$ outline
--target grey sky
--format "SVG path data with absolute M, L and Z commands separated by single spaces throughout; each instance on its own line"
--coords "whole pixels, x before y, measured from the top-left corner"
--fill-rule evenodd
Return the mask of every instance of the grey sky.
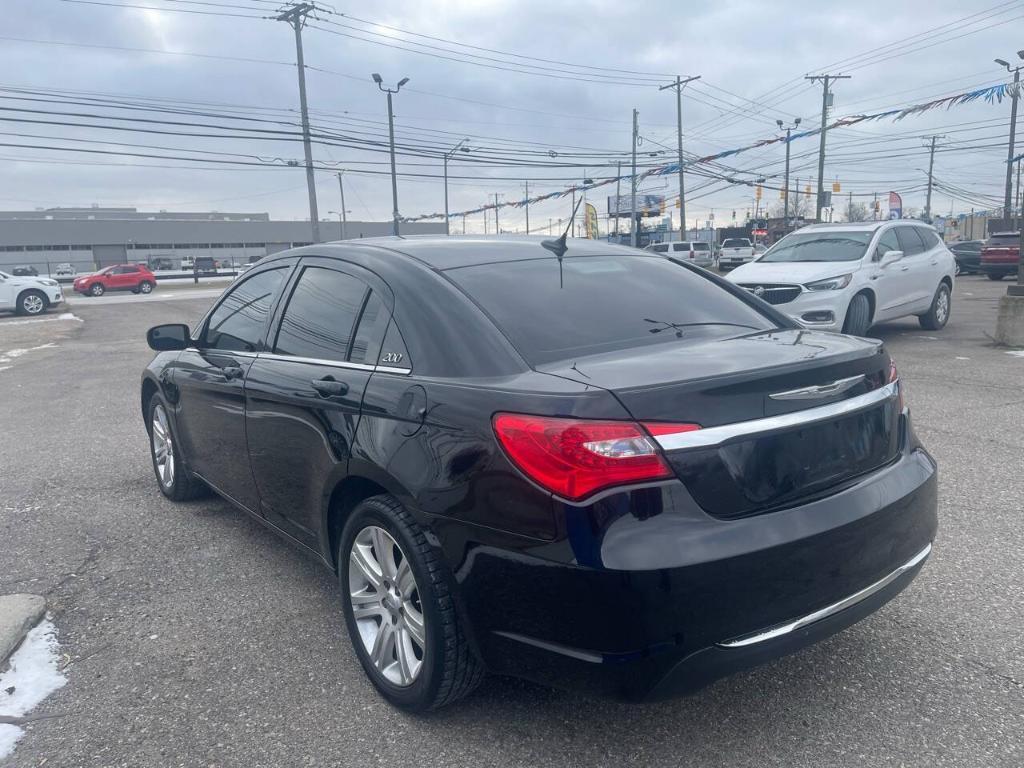
M 634 4 L 621 2 L 549 3 L 526 0 L 517 3 L 441 2 L 331 5 L 340 13 L 437 37 L 543 58 L 622 70 L 703 75 L 701 83 L 684 92 L 685 149 L 701 156 L 776 135 L 775 120 L 802 116 L 807 126 L 818 123 L 821 86 L 803 81 L 802 75 L 942 25 L 941 32 L 830 69 L 854 76 L 836 85 L 834 117 L 917 103 L 1009 79 L 992 58 L 1013 59 L 1023 45 L 1024 3 L 905 2 L 808 3 L 786 2 L 647 2 L 638 16 Z M 379 71 L 391 83 L 406 75 L 412 79 L 396 98 L 397 130 L 408 144 L 430 144 L 435 157 L 400 157 L 400 172 L 440 174 L 436 149 L 469 136 L 470 145 L 543 162 L 556 150 L 558 162 L 595 162 L 585 173 L 595 179 L 614 175 L 610 153 L 628 154 L 631 108 L 639 109 L 644 152 L 668 151 L 647 163 L 673 160 L 675 103 L 669 91 L 541 77 L 452 62 L 310 29 L 304 34 L 312 121 L 333 131 L 376 141 L 386 139 L 386 101 L 368 76 Z M 278 167 L 198 167 L 179 161 L 6 147 L 0 149 L 0 208 L 101 204 L 160 208 L 268 211 L 284 219 L 307 216 L 303 170 Z M 34 43 L 0 40 L 0 85 L 180 100 L 221 114 L 228 104 L 292 112 L 246 111 L 246 116 L 296 121 L 298 100 L 294 66 Z M 999 105 L 979 104 L 835 131 L 830 136 L 825 181 L 840 180 L 843 195 L 902 190 L 906 206 L 921 208 L 927 155 L 920 136 L 947 133 L 946 150 L 936 155 L 936 177 L 960 190 L 954 211 L 1000 204 L 1010 103 Z M 167 8 L 168 12 L 37 0 L 6 0 L 3 36 L 294 62 L 293 35 L 278 21 L 169 12 L 172 8 L 247 13 L 218 5 L 273 6 L 260 0 L 209 0 L 209 5 L 168 0 L 108 0 Z M 302 158 L 300 142 L 188 137 L 4 120 L 4 142 L 176 155 L 183 149 L 283 159 Z M 452 211 L 478 207 L 494 192 L 509 200 L 522 196 L 522 178 L 540 193 L 569 184 L 543 178 L 583 178 L 584 170 L 468 166 L 453 162 L 451 186 Z M 389 178 L 354 171 L 387 171 L 387 154 L 334 146 L 316 146 L 316 160 L 346 167 L 347 204 L 353 218 L 387 219 L 391 208 Z M 219 120 L 3 99 L 4 117 L 112 125 L 111 115 L 203 122 Z M 715 212 L 719 225 L 753 206 L 752 188 L 718 184 L 690 174 L 689 223 Z M 441 180 L 405 177 L 399 181 L 400 209 L 405 216 L 443 210 Z M 777 145 L 722 161 L 750 173 L 782 174 L 783 146 Z M 814 176 L 816 137 L 793 143 L 793 177 Z M 317 174 L 321 217 L 339 209 L 337 179 L 326 170 Z M 567 198 L 531 207 L 533 227 L 569 214 Z M 13 112 L 11 108 L 103 114 L 103 119 Z M 644 183 L 645 190 L 675 194 L 675 176 Z M 523 227 L 522 211 L 503 209 L 502 228 Z M 948 213 L 951 197 L 936 191 L 932 208 Z M 766 189 L 762 205 L 776 203 L 779 193 Z M 468 221 L 469 231 L 482 231 L 480 215 Z M 188 131 L 188 127 L 150 124 L 151 128 Z M 333 15 L 334 22 L 374 29 Z M 352 30 L 313 22 L 346 35 Z M 572 153 L 592 153 L 589 160 L 575 160 Z

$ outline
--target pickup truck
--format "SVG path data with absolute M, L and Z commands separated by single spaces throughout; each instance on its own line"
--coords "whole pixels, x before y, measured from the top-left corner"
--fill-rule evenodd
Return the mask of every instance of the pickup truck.
M 719 257 L 719 266 L 720 272 L 740 266 L 753 260 L 755 256 L 755 248 L 752 242 L 746 238 L 726 238 L 722 244 Z

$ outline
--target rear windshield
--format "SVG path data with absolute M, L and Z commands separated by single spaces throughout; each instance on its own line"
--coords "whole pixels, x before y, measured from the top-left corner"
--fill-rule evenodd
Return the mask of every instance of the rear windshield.
M 746 239 L 725 239 L 722 244 L 722 248 L 736 248 L 751 247 L 750 241 Z
M 1011 247 L 1019 245 L 1020 237 L 1015 233 L 1009 233 L 1005 234 L 996 234 L 991 236 L 985 245 L 996 247 Z
M 691 245 L 695 251 L 709 251 L 709 244 L 704 242 L 695 242 Z
M 669 250 L 669 244 L 657 244 L 650 246 L 650 250 L 654 252 L 663 253 L 667 253 Z
M 618 350 L 718 335 L 733 336 L 777 327 L 772 320 L 705 277 L 667 258 L 631 256 L 584 256 L 564 258 L 561 268 L 556 257 L 469 266 L 447 270 L 446 274 L 488 313 L 529 363 L 537 365 Z

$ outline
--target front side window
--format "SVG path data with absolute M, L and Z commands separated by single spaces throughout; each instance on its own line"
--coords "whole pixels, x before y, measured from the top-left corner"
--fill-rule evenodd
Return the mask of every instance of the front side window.
M 901 250 L 901 246 L 897 238 L 895 229 L 891 228 L 882 232 L 875 250 L 875 260 L 881 260 L 885 253 L 889 251 L 897 251 Z
M 926 250 L 924 242 L 917 227 L 909 226 L 896 227 L 896 233 L 905 257 L 921 253 Z
M 759 263 L 788 262 L 842 262 L 857 261 L 865 255 L 873 233 L 868 231 L 817 231 L 819 232 L 795 233 L 786 236 L 771 248 L 759 259 Z
M 362 310 L 368 289 L 367 285 L 356 277 L 331 269 L 310 266 L 303 270 L 286 306 L 274 348 L 275 353 L 292 356 L 343 362 L 347 360 L 356 320 Z
M 232 289 L 210 316 L 204 335 L 204 347 L 211 349 L 252 352 L 257 350 L 271 306 L 285 279 L 287 268 L 278 268 L 250 276 Z

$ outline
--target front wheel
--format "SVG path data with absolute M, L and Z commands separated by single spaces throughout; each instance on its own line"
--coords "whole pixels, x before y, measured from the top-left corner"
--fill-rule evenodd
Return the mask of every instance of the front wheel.
M 150 294 L 153 290 L 153 284 L 148 281 L 144 281 L 139 284 L 138 288 L 138 292 L 142 294 Z
M 988 272 L 987 275 L 988 279 L 994 281 L 1001 281 L 1004 276 L 1002 273 L 998 273 Z
M 918 317 L 920 325 L 924 329 L 933 331 L 942 329 L 948 321 L 951 310 L 951 296 L 949 286 L 945 283 L 940 283 L 928 312 Z
M 45 295 L 39 291 L 31 290 L 23 293 L 19 296 L 17 303 L 16 310 L 18 314 L 32 316 L 42 314 L 47 308 L 49 303 Z
M 88 290 L 88 294 L 92 296 L 97 297 L 103 295 L 105 291 L 105 287 L 100 283 L 94 283 Z
M 843 333 L 859 336 L 865 335 L 870 327 L 870 304 L 867 297 L 863 294 L 858 294 L 851 300 L 843 327 Z
M 374 686 L 391 704 L 409 711 L 424 711 L 447 705 L 472 691 L 483 678 L 483 667 L 469 643 L 452 596 L 452 581 L 437 549 L 429 544 L 420 526 L 393 496 L 383 495 L 366 499 L 350 514 L 340 538 L 337 561 L 347 628 L 359 660 Z
M 154 470 L 161 492 L 170 499 L 176 501 L 185 501 L 201 496 L 206 490 L 201 481 L 189 472 L 183 461 L 179 446 L 169 417 L 166 403 L 159 394 L 155 394 L 149 402 L 149 420 L 147 425 L 150 436 L 151 457 Z

